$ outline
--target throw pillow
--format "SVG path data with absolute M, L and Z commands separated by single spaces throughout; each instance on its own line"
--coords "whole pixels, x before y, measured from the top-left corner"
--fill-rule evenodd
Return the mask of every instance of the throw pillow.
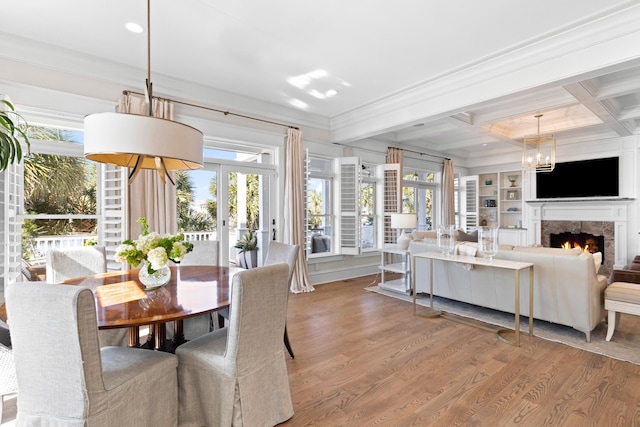
M 478 242 L 478 232 L 476 229 L 475 231 L 471 233 L 467 233 L 461 230 L 458 230 L 458 238 L 457 236 L 458 241 L 474 242 Z

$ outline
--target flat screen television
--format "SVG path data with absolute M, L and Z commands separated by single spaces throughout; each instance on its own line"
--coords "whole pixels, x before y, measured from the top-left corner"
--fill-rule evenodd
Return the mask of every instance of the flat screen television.
M 570 162 L 557 163 L 553 171 L 536 173 L 536 199 L 562 198 L 580 198 L 619 197 L 619 157 L 604 158 Z

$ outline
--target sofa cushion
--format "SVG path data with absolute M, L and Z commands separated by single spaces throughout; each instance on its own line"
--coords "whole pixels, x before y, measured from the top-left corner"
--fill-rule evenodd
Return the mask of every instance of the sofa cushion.
M 413 240 L 433 239 L 437 239 L 437 232 L 435 231 L 414 231 L 411 233 Z
M 478 242 L 478 230 L 475 230 L 475 231 L 471 233 L 467 233 L 462 230 L 458 230 L 457 239 L 459 241 L 474 242 Z

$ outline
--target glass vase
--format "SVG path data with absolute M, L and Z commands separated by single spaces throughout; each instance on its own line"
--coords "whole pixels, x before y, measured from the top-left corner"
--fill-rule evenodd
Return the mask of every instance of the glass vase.
M 165 285 L 170 281 L 171 275 L 171 271 L 168 265 L 166 265 L 152 273 L 149 273 L 149 264 L 145 262 L 142 266 L 138 274 L 139 281 L 144 285 L 147 290 L 151 289 L 155 289 Z
M 437 228 L 437 245 L 443 255 L 448 256 L 452 254 L 454 250 L 455 244 L 455 236 L 454 238 L 455 226 L 453 225 L 439 225 Z
M 478 231 L 478 249 L 482 254 L 484 258 L 488 258 L 489 261 L 493 261 L 493 257 L 498 253 L 498 227 L 480 227 Z

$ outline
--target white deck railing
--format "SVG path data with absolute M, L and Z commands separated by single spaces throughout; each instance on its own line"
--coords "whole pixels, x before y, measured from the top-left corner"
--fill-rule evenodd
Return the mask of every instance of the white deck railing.
M 38 237 L 34 239 L 34 247 L 37 257 L 44 257 L 49 250 L 53 248 L 55 249 L 76 247 L 83 246 L 90 240 L 97 239 L 97 235 L 93 234 L 83 234 L 81 235 L 68 235 L 48 236 Z M 185 240 L 189 241 L 204 240 L 216 240 L 216 232 L 184 232 Z

